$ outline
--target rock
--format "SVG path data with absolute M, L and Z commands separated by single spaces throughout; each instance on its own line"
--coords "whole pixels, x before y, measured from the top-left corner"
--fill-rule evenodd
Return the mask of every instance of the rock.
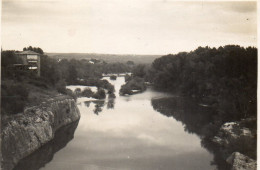
M 215 136 L 214 137 L 212 140 L 213 142 L 219 145 L 223 145 L 223 139 L 219 138 L 221 137 Z
M 226 160 L 227 164 L 228 163 L 232 166 L 232 170 L 256 170 L 256 161 L 238 152 L 235 152 L 231 154 Z
M 250 141 L 254 140 L 254 136 L 251 131 L 247 128 L 245 127 L 241 127 L 239 122 L 228 122 L 224 124 L 223 124 L 220 129 L 217 135 L 211 140 L 214 142 L 220 145 L 226 147 L 230 147 L 228 146 L 237 142 L 235 141 L 241 140 L 242 138 L 246 139 Z
M 53 139 L 56 131 L 63 126 L 67 125 L 80 119 L 80 114 L 75 101 L 73 100 L 62 99 L 62 101 L 58 101 L 54 98 L 55 99 L 50 99 L 51 103 L 45 104 L 45 107 L 33 107 L 25 109 L 23 114 L 19 114 L 15 115 L 11 121 L 7 123 L 5 127 L 2 127 L 2 131 L 1 136 L 2 142 L 1 144 L 3 164 L 2 169 L 7 170 L 12 169 L 19 160 L 27 156 L 36 150 L 49 141 Z

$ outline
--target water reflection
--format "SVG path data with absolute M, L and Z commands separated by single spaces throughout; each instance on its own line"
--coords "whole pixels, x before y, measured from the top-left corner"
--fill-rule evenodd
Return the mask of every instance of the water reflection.
M 86 107 L 90 107 L 90 105 L 91 101 L 85 101 L 84 103 Z
M 97 115 L 101 112 L 102 112 L 105 102 L 106 101 L 101 100 L 99 101 L 93 101 L 93 102 L 95 105 L 95 109 L 93 110 L 96 115 Z
M 20 161 L 19 162 L 14 169 L 15 170 L 37 170 L 45 166 L 46 163 L 50 162 L 53 158 L 54 154 L 66 146 L 68 142 L 69 142 L 73 139 L 75 130 L 76 129 L 78 125 L 78 121 L 71 124 L 61 128 L 55 133 L 55 135 L 54 139 L 49 142 L 41 147 L 41 148 L 32 154 L 25 158 Z
M 170 170 L 174 169 L 191 170 L 212 170 L 217 167 L 212 165 L 213 155 L 207 150 L 201 146 L 201 140 L 198 136 L 200 125 L 196 124 L 203 122 L 202 117 L 198 117 L 195 123 L 189 126 L 185 123 L 192 120 L 181 113 L 186 112 L 185 107 L 182 102 L 176 104 L 183 107 L 172 108 L 172 102 L 179 102 L 175 101 L 159 100 L 172 95 L 154 91 L 149 88 L 143 93 L 130 96 L 120 96 L 118 94 L 120 87 L 124 82 L 124 78 L 119 77 L 116 81 L 109 81 L 115 86 L 116 92 L 116 97 L 113 101 L 108 99 L 101 101 L 85 101 L 79 100 L 78 106 L 81 114 L 81 118 L 73 139 L 68 145 L 55 154 L 49 163 L 40 169 L 49 170 L 57 169 L 68 170 L 75 169 L 79 170 L 92 169 L 106 170 L 110 169 L 131 170 L 150 170 L 157 169 Z M 176 119 L 164 115 L 166 114 L 171 115 L 175 111 Z
M 154 99 L 151 101 L 153 108 L 164 115 L 168 116 L 169 117 L 173 117 L 178 121 L 182 122 L 184 124 L 185 130 L 189 133 L 194 133 L 200 135 L 198 136 L 203 136 L 203 135 L 207 129 L 206 125 L 210 124 L 212 120 L 212 116 L 214 116 L 214 111 L 212 108 L 199 106 L 196 102 L 187 98 L 175 97 L 171 97 L 173 98 L 168 98 Z
M 189 98 L 174 97 L 172 98 L 168 98 L 154 99 L 151 101 L 153 108 L 164 115 L 169 116 L 167 117 L 172 117 L 178 121 L 182 122 L 184 126 L 186 132 L 190 133 L 194 133 L 198 135 L 201 139 L 201 145 L 205 148 L 210 152 L 214 154 L 214 159 L 211 163 L 217 166 L 220 170 L 230 169 L 229 165 L 226 162 L 223 158 L 225 157 L 213 143 L 209 139 L 213 131 L 215 131 L 213 123 L 212 124 L 213 117 L 216 113 L 214 109 L 212 108 L 199 106 L 195 101 Z
M 109 109 L 114 109 L 115 105 L 115 100 L 114 98 L 110 98 L 108 99 L 106 100 L 108 101 L 104 100 L 89 101 L 85 101 L 84 104 L 88 109 L 92 103 L 93 104 L 94 104 L 93 114 L 94 113 L 97 115 L 103 111 L 103 109 L 105 106 L 106 104 L 106 108 Z
M 108 99 L 107 108 L 108 109 L 114 109 L 115 103 L 115 99 L 113 97 L 112 99 Z

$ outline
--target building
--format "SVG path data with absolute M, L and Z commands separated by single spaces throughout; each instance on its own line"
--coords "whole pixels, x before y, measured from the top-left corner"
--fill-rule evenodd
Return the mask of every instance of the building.
M 40 75 L 40 54 L 33 51 L 21 51 L 23 52 L 19 52 L 15 54 L 20 57 L 22 60 L 22 65 L 26 66 L 26 68 L 33 72 L 35 72 L 39 77 Z

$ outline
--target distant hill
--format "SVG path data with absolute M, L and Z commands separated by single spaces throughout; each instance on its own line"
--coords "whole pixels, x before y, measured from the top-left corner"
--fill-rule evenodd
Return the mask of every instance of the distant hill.
M 161 55 L 140 55 L 122 54 L 105 54 L 87 53 L 46 53 L 48 56 L 59 59 L 67 59 L 69 60 L 74 59 L 78 60 L 85 59 L 95 59 L 102 60 L 108 63 L 119 62 L 124 63 L 128 61 L 132 61 L 136 64 L 151 64 L 154 60 L 155 59 L 161 57 Z

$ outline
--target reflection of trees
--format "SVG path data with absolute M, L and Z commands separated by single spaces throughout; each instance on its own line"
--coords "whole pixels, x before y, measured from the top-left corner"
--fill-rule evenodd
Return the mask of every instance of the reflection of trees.
M 89 107 L 91 102 L 92 101 L 85 101 L 84 103 L 86 107 Z
M 105 101 L 103 100 L 101 101 L 93 101 L 94 104 L 95 102 L 95 109 L 93 110 L 96 115 L 97 113 L 97 115 L 101 112 L 102 112 L 104 105 Z
M 105 101 L 103 100 L 99 100 L 95 101 L 85 101 L 84 103 L 86 107 L 90 107 L 90 104 L 93 103 L 94 103 L 95 107 L 93 111 L 94 113 L 98 115 L 99 113 L 103 111 L 103 108 L 105 104 Z M 115 100 L 112 98 L 108 100 L 107 104 L 107 108 L 109 109 L 113 109 L 115 104 Z
M 219 148 L 220 147 L 218 147 L 212 143 L 213 142 L 205 138 L 204 137 L 201 141 L 201 146 L 205 148 L 211 153 L 214 155 L 214 160 L 210 163 L 217 166 L 219 170 L 229 170 L 231 169 L 230 165 L 226 163 L 225 159 L 222 158 L 225 157 L 226 157 L 230 155 L 230 154 L 222 152 Z
M 61 128 L 57 131 L 56 132 L 53 140 L 44 145 L 39 149 L 27 157 L 19 161 L 14 170 L 18 170 L 22 169 L 29 170 L 37 170 L 44 166 L 53 159 L 54 154 L 66 146 L 68 142 L 72 140 L 74 137 L 74 133 L 78 125 L 78 121 L 75 122 L 69 125 L 65 126 Z
M 164 115 L 170 117 L 174 117 L 177 121 L 181 121 L 184 125 L 184 129 L 189 133 L 194 133 L 200 136 L 201 140 L 201 145 L 209 151 L 214 154 L 214 161 L 211 163 L 216 165 L 220 170 L 229 169 L 224 159 L 225 155 L 221 152 L 219 150 L 211 141 L 210 138 L 214 136 L 218 130 L 219 126 L 215 124 L 214 120 L 216 113 L 214 109 L 212 108 L 203 107 L 199 106 L 196 102 L 186 98 L 182 98 L 178 97 L 179 98 L 169 98 L 153 99 L 151 102 L 154 109 Z
M 115 101 L 112 97 L 110 100 L 109 98 L 107 105 L 107 109 L 114 109 Z
M 185 126 L 185 130 L 190 133 L 195 133 L 201 136 L 204 136 L 206 130 L 208 129 L 204 126 L 206 126 L 211 123 L 213 119 L 212 118 L 214 115 L 214 110 L 210 108 L 204 107 L 199 106 L 198 104 L 193 101 L 177 97 L 179 98 L 169 98 L 153 99 L 152 102 L 153 108 L 163 114 L 169 117 L 174 117 L 177 121 L 181 121 Z

